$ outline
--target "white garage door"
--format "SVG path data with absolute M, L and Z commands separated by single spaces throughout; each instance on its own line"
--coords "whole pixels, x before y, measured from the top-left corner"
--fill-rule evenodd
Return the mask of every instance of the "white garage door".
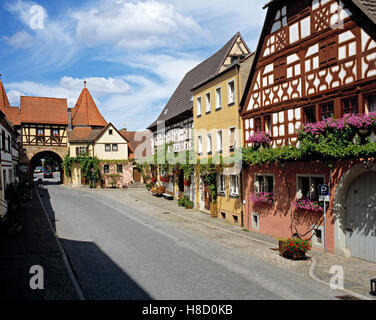
M 346 228 L 346 245 L 354 257 L 374 262 L 376 262 L 376 172 L 367 172 L 357 178 L 350 188 L 347 198 L 347 205 L 345 226 Z

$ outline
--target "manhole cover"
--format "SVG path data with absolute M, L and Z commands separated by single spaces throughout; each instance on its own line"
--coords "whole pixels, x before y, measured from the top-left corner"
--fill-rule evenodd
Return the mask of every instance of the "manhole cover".
M 356 297 L 350 295 L 346 295 L 344 296 L 338 296 L 335 298 L 342 300 L 363 300 Z

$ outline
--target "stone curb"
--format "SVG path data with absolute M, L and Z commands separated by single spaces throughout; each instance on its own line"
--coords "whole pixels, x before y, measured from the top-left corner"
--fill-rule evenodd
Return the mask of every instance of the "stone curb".
M 36 186 L 34 185 L 35 190 L 38 197 L 44 213 L 52 232 L 55 236 L 55 239 L 60 251 L 65 265 L 72 282 L 79 298 L 79 300 L 86 300 L 84 295 L 73 272 L 64 249 L 60 241 L 57 236 L 57 234 L 51 222 L 40 195 L 38 190 Z

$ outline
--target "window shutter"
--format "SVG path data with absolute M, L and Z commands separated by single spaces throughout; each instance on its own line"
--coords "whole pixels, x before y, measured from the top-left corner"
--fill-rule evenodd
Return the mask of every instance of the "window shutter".
M 76 156 L 79 156 L 80 152 L 80 148 L 78 147 L 76 147 Z

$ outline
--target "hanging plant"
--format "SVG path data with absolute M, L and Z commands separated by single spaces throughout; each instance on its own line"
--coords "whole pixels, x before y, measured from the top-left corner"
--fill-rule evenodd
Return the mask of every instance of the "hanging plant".
M 256 192 L 250 195 L 250 201 L 256 203 L 260 204 L 264 203 L 271 204 L 275 201 L 274 195 L 271 191 L 271 193 L 265 192 Z

